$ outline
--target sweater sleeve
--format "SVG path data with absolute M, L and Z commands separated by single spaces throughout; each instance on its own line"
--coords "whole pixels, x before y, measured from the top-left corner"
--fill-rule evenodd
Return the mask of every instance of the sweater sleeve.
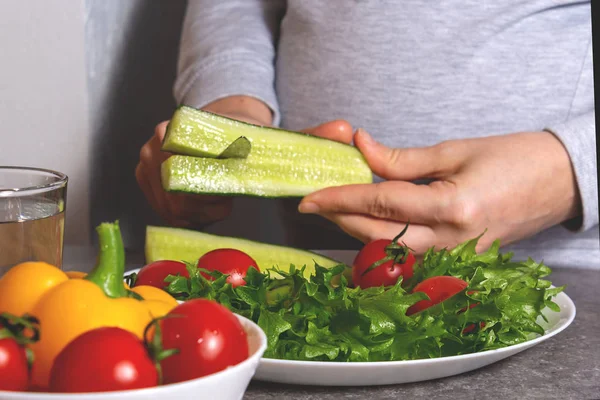
M 274 116 L 273 125 L 279 125 L 280 115 L 275 90 L 275 52 L 281 20 L 285 11 L 285 0 L 196 0 L 188 2 L 181 38 L 176 80 L 174 86 L 174 95 L 177 103 L 199 108 L 223 97 L 234 95 L 244 95 L 256 98 L 262 101 L 272 110 Z
M 579 232 L 587 230 L 598 224 L 599 220 L 598 199 L 598 177 L 596 147 L 596 130 L 594 106 L 594 88 L 592 42 L 590 38 L 578 82 L 573 95 L 569 115 L 563 120 L 544 128 L 555 135 L 562 143 L 568 152 L 574 171 L 582 203 L 582 217 L 567 222 L 562 225 L 573 231 Z
M 594 110 L 566 121 L 546 128 L 560 139 L 569 154 L 581 198 L 583 215 L 578 219 L 565 224 L 566 227 L 575 231 L 584 231 L 598 224 L 599 220 L 598 201 L 598 179 L 596 149 L 595 120 Z

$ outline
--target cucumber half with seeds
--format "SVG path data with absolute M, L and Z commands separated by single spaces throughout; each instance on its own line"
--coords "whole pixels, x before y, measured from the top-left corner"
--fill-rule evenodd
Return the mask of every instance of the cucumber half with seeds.
M 325 187 L 372 182 L 372 173 L 362 154 L 353 146 L 301 133 L 249 124 L 185 106 L 181 106 L 175 112 L 168 126 L 161 150 L 176 153 L 161 165 L 162 184 L 165 190 L 178 192 L 269 197 L 301 197 Z
M 329 268 L 343 263 L 316 253 L 304 250 L 253 241 L 245 239 L 217 235 L 178 228 L 147 226 L 146 235 L 145 251 L 146 263 L 162 260 L 172 260 L 196 263 L 201 256 L 209 251 L 220 248 L 233 248 L 245 252 L 255 260 L 262 272 L 275 266 L 284 271 L 289 271 L 290 264 L 294 264 L 298 268 L 307 265 L 303 274 L 307 277 L 314 273 L 315 262 L 321 266 Z

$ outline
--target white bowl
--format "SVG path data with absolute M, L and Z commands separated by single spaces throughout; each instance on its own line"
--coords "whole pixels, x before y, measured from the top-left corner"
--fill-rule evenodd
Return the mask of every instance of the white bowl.
M 253 322 L 246 318 L 236 315 L 242 324 L 247 334 L 250 354 L 248 358 L 242 362 L 224 370 L 207 376 L 184 382 L 143 389 L 120 391 L 89 393 L 66 394 L 62 393 L 51 393 L 0 391 L 0 400 L 115 400 L 178 399 L 176 400 L 199 399 L 224 400 L 237 400 L 242 399 L 247 387 L 257 368 L 260 360 L 267 346 L 266 334 Z

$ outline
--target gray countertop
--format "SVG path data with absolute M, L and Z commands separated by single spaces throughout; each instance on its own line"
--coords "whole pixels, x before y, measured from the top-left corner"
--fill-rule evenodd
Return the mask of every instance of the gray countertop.
M 244 400 L 289 399 L 307 400 L 312 399 L 406 399 L 414 400 L 457 399 L 465 400 L 474 399 L 566 399 L 587 400 L 600 399 L 600 272 L 592 270 L 569 268 L 553 268 L 553 272 L 549 278 L 556 286 L 567 284 L 565 292 L 575 303 L 577 312 L 574 322 L 563 332 L 529 349 L 491 365 L 471 372 L 442 379 L 401 385 L 365 387 L 330 387 L 300 386 L 251 381 Z M 95 257 L 94 250 L 65 248 L 65 269 L 88 270 Z M 128 255 L 128 263 L 132 269 L 141 266 L 143 259 L 140 255 Z

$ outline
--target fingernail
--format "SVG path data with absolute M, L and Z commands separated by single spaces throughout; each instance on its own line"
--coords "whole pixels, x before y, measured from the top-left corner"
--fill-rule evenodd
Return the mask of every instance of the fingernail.
M 305 203 L 301 203 L 298 208 L 299 212 L 302 213 L 314 214 L 319 212 L 319 206 L 316 204 L 311 202 L 307 202 Z
M 374 143 L 374 139 L 372 137 L 368 132 L 361 128 L 360 127 L 357 131 L 357 134 L 361 136 L 363 141 L 369 144 Z

